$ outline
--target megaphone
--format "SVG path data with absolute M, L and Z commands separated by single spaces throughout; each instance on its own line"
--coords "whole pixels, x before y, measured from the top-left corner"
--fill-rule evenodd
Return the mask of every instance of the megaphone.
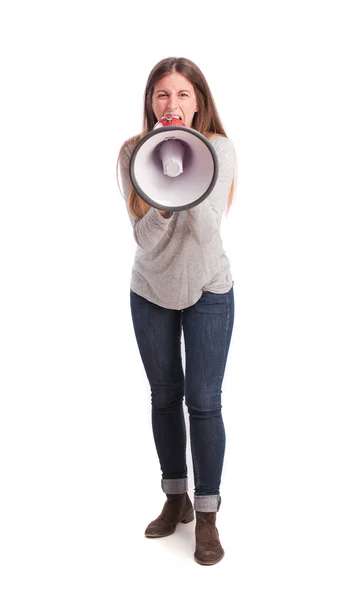
M 140 140 L 134 149 L 130 160 L 129 171 L 131 182 L 138 195 L 151 206 L 161 210 L 176 212 L 191 208 L 199 204 L 210 194 L 216 183 L 218 174 L 218 160 L 215 150 L 209 140 L 202 134 L 192 128 L 186 126 L 180 121 L 168 115 L 155 124 L 154 128 Z

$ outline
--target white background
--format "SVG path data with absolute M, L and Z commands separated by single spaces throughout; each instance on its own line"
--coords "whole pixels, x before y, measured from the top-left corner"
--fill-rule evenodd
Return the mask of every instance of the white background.
M 353 387 L 354 332 L 353 237 L 353 24 L 349 14 L 350 2 L 254 2 L 181 2 L 171 5 L 156 1 L 143 4 L 114 2 L 34 2 L 5 2 L 0 14 L 1 76 L 1 155 L 0 276 L 1 292 L 0 547 L 2 600 L 25 599 L 207 598 L 251 600 L 354 599 Z M 210 85 L 225 129 L 235 146 L 238 159 L 238 188 L 232 209 L 222 224 L 222 234 L 235 282 L 235 323 L 223 389 L 223 406 L 227 443 L 218 526 L 226 558 L 214 567 L 203 567 L 194 562 L 194 523 L 179 526 L 173 537 L 149 541 L 142 536 L 147 523 L 159 514 L 164 500 L 150 422 L 150 393 L 133 332 L 129 300 L 129 283 L 135 248 L 130 222 L 115 180 L 115 162 L 123 140 L 141 131 L 144 86 L 151 69 L 161 59 L 172 55 L 189 57 L 202 69 Z M 193 480 L 189 455 L 191 496 Z

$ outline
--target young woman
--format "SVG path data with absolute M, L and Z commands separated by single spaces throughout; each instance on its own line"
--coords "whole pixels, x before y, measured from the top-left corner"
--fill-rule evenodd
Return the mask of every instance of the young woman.
M 236 155 L 232 142 L 227 138 L 206 79 L 198 67 L 189 59 L 172 57 L 160 61 L 152 70 L 146 84 L 144 104 L 143 132 L 122 144 L 117 163 L 117 178 L 120 169 L 123 192 L 137 245 L 130 286 L 131 313 L 138 347 L 151 389 L 152 429 L 162 475 L 161 486 L 167 497 L 160 515 L 146 527 L 145 537 L 161 537 L 174 533 L 177 524 L 191 522 L 196 514 L 196 547 L 194 557 L 200 564 L 209 565 L 218 562 L 224 555 L 216 525 L 216 516 L 221 502 L 220 487 L 225 447 L 225 434 L 221 403 L 222 384 L 234 322 L 233 280 L 220 235 L 220 224 L 224 210 L 230 207 L 234 191 L 236 174 Z M 147 204 L 132 187 L 129 175 L 129 162 L 134 147 L 168 112 L 180 118 L 186 126 L 193 128 L 209 139 L 217 154 L 219 169 L 217 182 L 208 197 L 192 208 L 176 212 L 160 210 Z M 194 478 L 194 507 L 189 497 L 186 458 L 186 432 L 183 408 L 184 396 L 188 411 Z M 186 367 L 183 373 L 181 351 L 182 328 L 184 336 Z

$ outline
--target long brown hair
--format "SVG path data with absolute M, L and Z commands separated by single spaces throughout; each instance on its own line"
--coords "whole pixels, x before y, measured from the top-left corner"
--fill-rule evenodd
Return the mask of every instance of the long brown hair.
M 198 110 L 194 115 L 191 127 L 198 131 L 209 139 L 218 135 L 227 137 L 226 133 L 222 124 L 208 84 L 202 72 L 191 60 L 181 57 L 169 57 L 158 62 L 150 73 L 146 85 L 144 96 L 144 108 L 142 132 L 126 140 L 119 151 L 116 168 L 117 180 L 118 178 L 118 166 L 122 153 L 128 144 L 132 144 L 132 150 L 148 132 L 152 130 L 157 121 L 152 108 L 152 98 L 155 86 L 159 80 L 165 76 L 176 72 L 187 78 L 194 87 L 197 102 Z M 142 199 L 131 186 L 128 202 L 129 212 L 134 218 L 142 218 L 152 207 Z M 234 176 L 230 190 L 226 212 L 228 212 L 233 200 L 235 185 L 235 178 Z

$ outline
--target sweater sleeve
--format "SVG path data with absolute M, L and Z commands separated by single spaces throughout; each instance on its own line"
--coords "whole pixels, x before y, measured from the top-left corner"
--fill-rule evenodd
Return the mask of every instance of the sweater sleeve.
M 129 165 L 133 149 L 131 145 L 127 145 L 123 150 L 119 166 L 120 170 L 123 194 L 126 204 L 127 211 L 133 228 L 133 235 L 136 242 L 142 249 L 149 251 L 155 248 L 166 232 L 171 221 L 171 217 L 173 213 L 171 213 L 169 218 L 164 218 L 156 207 L 151 207 L 149 211 L 140 219 L 134 217 L 129 211 L 129 195 L 131 186 L 131 182 L 129 174 Z
M 216 152 L 219 165 L 219 171 L 216 184 L 208 197 L 195 207 L 188 209 L 189 225 L 192 234 L 201 245 L 208 244 L 219 230 L 223 212 L 226 208 L 231 185 L 236 172 L 236 155 L 234 147 L 230 139 L 221 136 L 217 136 L 209 140 Z

